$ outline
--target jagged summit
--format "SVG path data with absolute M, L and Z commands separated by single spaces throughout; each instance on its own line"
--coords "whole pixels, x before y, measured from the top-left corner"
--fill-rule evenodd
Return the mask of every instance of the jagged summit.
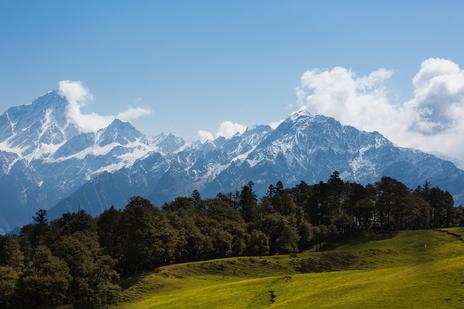
M 184 139 L 175 135 L 171 133 L 165 134 L 166 133 L 162 133 L 154 137 L 152 143 L 157 146 L 154 149 L 162 153 L 168 153 L 175 152 L 181 149 L 186 146 L 186 143 Z
M 113 143 L 117 143 L 122 145 L 126 145 L 131 142 L 133 142 L 143 137 L 143 134 L 136 129 L 133 125 L 128 122 L 125 122 L 118 119 L 114 119 L 106 128 L 101 129 L 98 133 L 98 142 L 100 146 L 104 146 Z
M 308 111 L 305 107 L 303 107 L 298 110 L 294 112 L 293 111 L 287 119 L 293 120 L 297 119 L 301 117 L 312 117 L 313 115 L 312 113 Z
M 34 100 L 32 104 L 19 106 L 10 108 L 0 117 L 0 150 L 13 153 L 25 158 L 29 161 L 49 155 L 55 151 L 58 147 L 66 141 L 79 133 L 77 126 L 70 122 L 67 116 L 67 102 L 65 98 L 59 95 L 57 91 L 52 91 Z

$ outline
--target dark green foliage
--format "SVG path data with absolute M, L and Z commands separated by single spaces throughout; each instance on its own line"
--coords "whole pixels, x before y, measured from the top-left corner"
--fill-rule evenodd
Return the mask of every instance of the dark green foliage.
M 299 242 L 299 248 L 309 248 L 313 239 L 314 235 L 314 233 L 312 225 L 305 221 L 298 226 Z
M 101 254 L 101 249 L 96 237 L 92 237 L 81 232 L 77 232 L 73 234 L 61 236 L 53 246 L 55 255 L 59 257 L 67 263 L 71 273 L 70 287 L 67 294 L 68 300 L 78 308 L 95 308 L 100 307 L 105 304 L 114 302 L 117 298 L 119 288 L 115 283 L 118 278 L 117 272 L 112 268 L 115 264 L 112 258 Z
M 0 266 L 9 266 L 13 268 L 17 272 L 22 272 L 24 265 L 24 256 L 20 248 L 19 244 L 18 239 L 10 236 L 0 236 Z
M 121 217 L 121 212 L 117 210 L 113 207 L 112 207 L 102 213 L 97 219 L 98 231 L 98 238 L 101 245 L 105 250 L 105 254 L 106 253 L 112 256 L 118 256 L 122 250 L 119 229 L 119 221 Z
M 71 278 L 67 264 L 59 258 L 52 255 L 49 249 L 45 246 L 39 245 L 35 250 L 29 265 L 25 268 L 24 273 L 19 280 L 19 301 L 23 307 L 34 308 L 53 308 L 59 306 L 64 305 L 66 301 L 66 296 Z
M 258 230 L 253 230 L 251 234 L 250 240 L 249 243 L 249 248 L 248 250 L 250 255 L 256 255 L 261 256 L 270 254 L 269 253 L 269 237 L 264 233 Z
M 33 217 L 34 222 L 38 225 L 43 225 L 47 224 L 47 219 L 46 217 L 47 211 L 43 209 L 39 209 Z
M 251 182 L 234 194 L 219 193 L 214 199 L 203 199 L 196 189 L 190 197 L 180 197 L 158 209 L 145 199 L 140 197 L 131 198 L 123 211 L 112 207 L 103 212 L 97 219 L 82 211 L 63 214 L 61 218 L 48 223 L 46 211 L 40 209 L 34 218 L 34 223 L 23 227 L 19 236 L 0 236 L 0 308 L 51 308 L 61 306 L 79 308 L 102 308 L 116 302 L 120 288 L 117 284 L 120 276 L 132 276 L 167 264 L 198 260 L 247 255 L 291 254 L 308 249 L 319 250 L 323 247 L 366 232 L 382 233 L 402 229 L 420 229 L 464 225 L 464 211 L 462 207 L 455 207 L 451 194 L 427 184 L 411 191 L 402 183 L 386 176 L 373 185 L 364 185 L 342 181 L 338 172 L 333 172 L 328 181 L 310 185 L 303 182 L 293 188 L 287 188 L 280 182 L 270 186 L 267 195 L 258 200 Z M 328 259 L 302 261 L 301 266 L 302 271 L 334 270 L 342 263 L 355 263 L 349 256 L 339 255 Z
M 247 222 L 251 222 L 257 219 L 259 214 L 258 213 L 257 199 L 256 195 L 253 191 L 253 183 L 249 182 L 246 186 L 245 185 L 240 193 L 240 198 L 239 203 L 243 217 Z
M 202 203 L 201 197 L 199 191 L 195 189 L 192 193 L 192 195 L 193 205 L 198 208 L 201 208 L 203 206 Z
M 294 227 L 288 224 L 284 224 L 281 231 L 277 241 L 278 245 L 278 252 L 283 254 L 286 253 L 291 253 L 298 252 L 299 250 L 299 237 Z
M 121 244 L 121 255 L 120 257 L 121 267 L 124 273 L 131 274 L 173 262 L 177 243 L 177 231 L 172 228 L 164 213 L 159 209 L 154 207 L 148 200 L 138 197 L 130 200 L 129 204 L 123 212 L 119 224 L 119 229 Z
M 0 308 L 8 308 L 13 306 L 15 302 L 15 299 L 17 287 L 16 288 L 19 277 L 19 273 L 12 267 L 8 266 L 0 266 Z

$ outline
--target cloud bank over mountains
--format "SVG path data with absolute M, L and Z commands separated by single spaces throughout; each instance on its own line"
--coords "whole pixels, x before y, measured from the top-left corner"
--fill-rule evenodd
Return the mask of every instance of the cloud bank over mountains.
M 59 94 L 66 97 L 69 103 L 67 113 L 70 121 L 74 122 L 84 132 L 95 132 L 109 125 L 115 118 L 125 121 L 130 121 L 150 114 L 153 112 L 148 109 L 140 107 L 131 107 L 126 110 L 115 115 L 102 115 L 94 113 L 84 114 L 80 109 L 93 100 L 93 96 L 90 92 L 89 89 L 84 86 L 82 82 L 78 81 L 63 80 L 59 82 Z
M 344 124 L 351 125 L 366 131 L 378 131 L 399 145 L 405 147 L 411 147 L 428 152 L 438 153 L 450 158 L 459 159 L 464 152 L 464 72 L 459 65 L 448 59 L 430 58 L 422 62 L 419 70 L 412 80 L 414 90 L 413 97 L 405 102 L 392 102 L 387 94 L 385 83 L 394 74 L 390 70 L 382 68 L 375 71 L 366 76 L 357 76 L 355 72 L 343 67 L 336 67 L 325 70 L 316 69 L 307 71 L 302 74 L 300 86 L 296 88 L 296 94 L 300 108 L 306 108 L 312 113 L 325 115 L 334 117 Z

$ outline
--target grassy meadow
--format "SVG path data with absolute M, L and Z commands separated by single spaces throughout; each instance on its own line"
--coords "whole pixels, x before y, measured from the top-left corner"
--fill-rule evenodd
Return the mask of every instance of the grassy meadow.
M 162 267 L 152 273 L 133 279 L 123 293 L 117 308 L 314 308 L 464 308 L 464 228 L 459 228 L 437 230 L 403 231 L 384 239 L 345 244 L 334 249 L 320 252 L 303 252 L 293 256 L 286 255 L 267 257 L 246 257 L 222 259 L 173 265 Z

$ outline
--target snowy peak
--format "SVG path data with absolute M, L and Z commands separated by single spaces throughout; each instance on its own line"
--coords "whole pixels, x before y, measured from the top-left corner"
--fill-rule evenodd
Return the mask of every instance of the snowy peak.
M 68 103 L 66 99 L 59 95 L 57 91 L 53 91 L 36 99 L 32 104 L 13 107 L 7 110 L 4 114 L 0 116 L 0 150 L 11 152 L 15 153 L 29 161 L 38 158 L 46 156 L 53 152 L 68 139 L 79 133 L 77 127 L 68 121 L 67 112 Z
M 149 151 L 148 143 L 143 135 L 129 123 L 116 119 L 111 124 L 95 133 L 81 133 L 77 125 L 68 116 L 69 101 L 57 91 L 52 91 L 34 100 L 31 104 L 9 108 L 0 118 L 0 151 L 13 153 L 30 163 L 36 160 L 52 163 L 69 159 L 82 159 L 89 155 L 99 156 L 106 155 L 115 147 L 127 147 L 132 150 L 138 148 L 137 156 L 141 152 L 145 153 Z M 118 154 L 127 154 L 128 151 L 118 150 Z M 136 147 L 143 143 L 143 147 Z
M 180 137 L 176 136 L 175 135 L 170 133 L 166 134 L 165 133 L 161 133 L 153 138 L 152 142 L 154 146 L 154 150 L 165 154 L 169 153 L 173 153 L 182 149 L 186 144 L 185 140 Z
M 291 113 L 289 117 L 286 119 L 289 120 L 294 121 L 300 118 L 310 118 L 314 116 L 307 110 L 308 109 L 302 108 L 297 111 Z
M 325 147 L 332 148 L 343 147 L 346 149 L 358 148 L 367 143 L 373 143 L 392 144 L 387 139 L 377 132 L 369 132 L 361 131 L 351 126 L 347 126 L 343 125 L 338 121 L 333 118 L 321 115 L 313 115 L 304 110 L 299 112 L 294 113 L 280 124 L 269 136 L 269 140 L 281 140 L 282 143 L 288 144 L 295 143 L 306 148 L 306 146 L 313 147 Z
M 343 126 L 333 118 L 320 115 L 312 115 L 304 110 L 293 114 L 282 122 L 278 127 L 267 135 L 256 149 L 248 155 L 247 162 L 252 166 L 266 162 L 272 162 L 275 164 L 285 164 L 291 167 L 303 170 L 310 168 L 312 164 L 311 157 L 322 157 L 324 160 L 343 156 L 348 159 L 361 151 L 365 151 L 372 148 L 378 148 L 383 145 L 391 145 L 391 143 L 377 132 L 371 133 L 360 131 L 350 126 Z
M 143 137 L 143 134 L 137 130 L 134 126 L 128 122 L 124 122 L 116 118 L 111 124 L 97 132 L 98 139 L 98 143 L 101 147 L 112 143 L 116 143 L 122 145 L 126 145 L 139 139 Z

